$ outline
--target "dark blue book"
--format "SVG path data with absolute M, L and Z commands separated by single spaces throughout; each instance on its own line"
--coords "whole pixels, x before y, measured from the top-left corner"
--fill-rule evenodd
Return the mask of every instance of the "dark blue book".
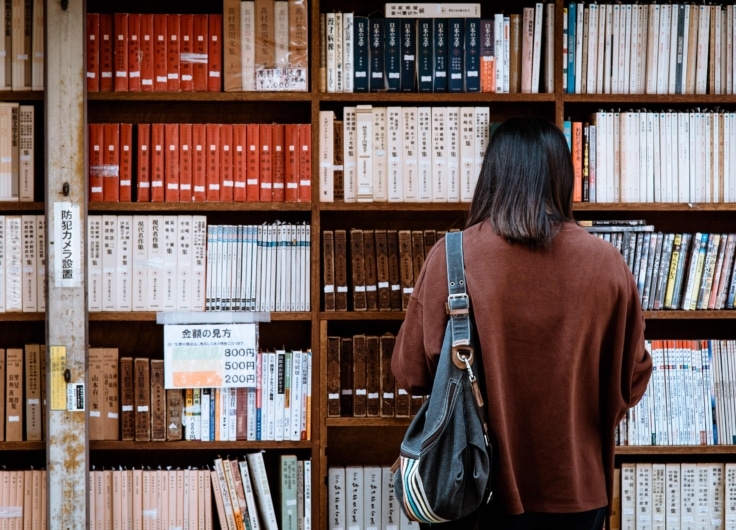
M 369 64 L 370 60 L 369 45 L 369 18 L 365 16 L 354 16 L 353 24 L 354 68 L 354 92 L 369 92 Z
M 465 79 L 465 92 L 480 92 L 480 18 L 465 18 L 465 41 L 464 45 Z
M 385 21 L 383 17 L 375 17 L 369 19 L 369 49 L 370 53 L 369 84 L 369 88 L 371 92 L 378 91 L 384 91 L 386 88 L 386 83 L 384 67 L 385 63 L 384 59 L 385 51 L 385 34 L 384 27 Z
M 447 19 L 443 18 L 435 18 L 433 21 L 434 43 L 434 59 L 433 92 L 447 92 L 448 88 L 448 26 Z
M 465 72 L 464 61 L 464 28 L 465 24 L 463 18 L 453 18 L 448 19 L 449 35 L 448 47 L 449 51 L 448 80 L 448 92 L 463 92 L 464 88 L 464 76 Z
M 419 92 L 432 92 L 433 86 L 433 75 L 434 71 L 433 52 L 434 45 L 433 40 L 433 23 L 431 18 L 420 18 L 417 23 L 417 42 L 418 46 L 417 61 L 417 83 Z
M 416 19 L 412 18 L 401 18 L 401 26 L 400 30 L 401 34 L 401 92 L 416 92 L 417 88 L 416 73 L 417 36 L 416 23 Z
M 401 58 L 400 27 L 401 19 L 395 18 L 385 18 L 385 47 L 384 68 L 386 79 L 386 87 L 389 92 L 395 92 L 400 90 L 401 80 Z

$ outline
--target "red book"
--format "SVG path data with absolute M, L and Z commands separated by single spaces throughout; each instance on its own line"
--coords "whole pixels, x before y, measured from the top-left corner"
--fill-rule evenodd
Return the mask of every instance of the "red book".
M 220 191 L 219 200 L 222 202 L 232 202 L 234 195 L 233 160 L 233 153 L 232 149 L 233 139 L 233 129 L 231 124 L 221 124 L 219 132 L 220 144 Z
M 119 165 L 120 161 L 119 154 L 120 132 L 120 123 L 105 123 L 103 127 L 104 131 L 103 158 L 103 201 L 108 202 L 119 202 Z
M 103 201 L 103 159 L 104 129 L 103 124 L 91 123 L 89 125 L 89 188 L 89 202 Z
M 573 201 L 579 202 L 582 201 L 582 174 L 583 170 L 582 166 L 583 158 L 582 122 L 572 122 L 571 126 L 572 138 L 572 158 L 574 174 Z
M 299 142 L 300 146 L 299 157 L 299 202 L 311 202 L 312 198 L 312 191 L 311 187 L 312 171 L 311 159 L 312 155 L 311 142 L 311 124 L 299 124 Z
M 260 193 L 259 185 L 260 173 L 259 160 L 260 162 L 260 128 L 259 124 L 246 124 L 246 138 L 247 142 L 246 153 L 246 200 L 249 202 L 258 202 Z
M 164 155 L 165 159 L 164 188 L 164 200 L 167 202 L 179 202 L 179 181 L 180 169 L 179 152 L 180 148 L 179 141 L 179 123 L 166 123 L 164 127 L 165 150 Z
M 168 47 L 167 28 L 168 14 L 153 14 L 153 72 L 154 76 L 153 83 L 153 92 L 164 92 L 168 90 L 168 76 L 167 53 Z
M 179 125 L 179 140 L 180 144 L 179 159 L 180 168 L 179 187 L 179 202 L 192 202 L 192 124 L 184 123 Z
M 119 185 L 119 202 L 131 202 L 132 196 L 133 148 L 133 128 L 131 123 L 120 123 L 120 162 Z
M 99 13 L 87 13 L 86 18 L 87 47 L 86 51 L 87 55 L 86 68 L 86 82 L 88 92 L 98 92 L 100 87 L 100 48 L 99 41 L 100 37 L 99 18 Z
M 154 83 L 153 50 L 154 35 L 153 14 L 140 14 L 140 65 L 141 91 L 153 91 Z
M 210 14 L 208 17 L 208 22 L 209 42 L 207 54 L 208 66 L 208 78 L 207 91 L 221 91 L 222 69 L 222 43 L 221 39 L 222 33 L 222 14 Z
M 273 192 L 272 188 L 273 180 L 273 158 L 272 151 L 273 137 L 272 124 L 259 124 L 260 145 L 259 168 L 259 202 L 271 202 Z
M 246 201 L 246 155 L 247 143 L 246 124 L 233 124 L 233 177 L 234 185 L 233 200 L 236 202 L 242 202 Z
M 208 84 L 207 80 L 208 76 L 208 58 L 207 58 L 209 42 L 208 15 L 200 14 L 195 14 L 193 17 L 193 80 L 193 91 L 207 91 Z
M 284 202 L 285 172 L 285 153 L 284 128 L 284 124 L 275 124 L 271 125 L 272 131 L 272 202 Z
M 165 199 L 164 187 L 165 177 L 165 154 L 164 156 L 165 129 L 163 123 L 155 123 L 151 125 L 151 147 L 150 151 L 151 187 L 151 202 L 163 202 Z
M 150 160 L 150 124 L 145 123 L 137 124 L 137 202 L 150 202 L 150 185 L 151 181 Z
M 220 152 L 219 124 L 206 124 L 206 200 L 217 202 L 220 200 Z
M 114 41 L 113 45 L 114 57 L 114 91 L 128 91 L 128 60 L 129 56 L 128 47 L 129 38 L 128 21 L 128 13 L 116 13 L 113 15 L 114 27 Z
M 168 40 L 167 49 L 167 91 L 178 92 L 180 89 L 180 14 L 167 14 L 167 36 Z
M 299 159 L 298 154 L 299 141 L 298 124 L 284 124 L 284 131 L 285 154 L 284 177 L 285 186 L 284 199 L 287 202 L 298 202 L 299 185 L 298 164 Z
M 135 92 L 141 91 L 141 56 L 140 33 L 140 14 L 128 14 L 128 91 Z
M 207 162 L 206 158 L 207 149 L 206 128 L 206 124 L 198 124 L 194 123 L 192 127 L 192 201 L 198 202 L 202 202 L 206 200 L 206 180 Z
M 179 67 L 180 77 L 180 91 L 193 91 L 193 31 L 194 15 L 190 14 L 181 14 L 179 28 L 180 63 Z
M 113 45 L 113 15 L 104 13 L 99 15 L 100 43 L 99 53 L 100 83 L 100 92 L 109 92 L 113 91 L 114 48 Z

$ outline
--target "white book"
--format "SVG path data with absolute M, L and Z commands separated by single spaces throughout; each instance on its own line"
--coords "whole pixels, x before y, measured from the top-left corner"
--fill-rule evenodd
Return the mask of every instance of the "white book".
M 275 440 L 276 404 L 277 377 L 276 352 L 263 352 L 264 369 L 263 376 L 263 419 L 265 426 L 263 440 Z
M 257 530 L 261 529 L 258 513 L 254 490 L 250 471 L 248 465 L 247 459 L 238 461 L 244 491 L 247 510 L 247 518 L 249 522 L 251 530 Z
M 496 93 L 504 93 L 504 58 L 503 54 L 504 46 L 504 18 L 503 13 L 496 13 L 494 16 L 494 47 L 495 69 Z
M 304 483 L 304 517 L 303 530 L 312 530 L 312 471 L 311 460 L 307 459 L 302 462 L 304 469 L 303 473 Z
M 215 269 L 214 265 L 216 260 L 216 248 L 217 234 L 218 230 L 217 226 L 211 225 L 207 227 L 207 252 L 206 281 L 206 310 L 214 310 L 215 308 L 214 295 Z
M 713 62 L 714 70 L 713 74 L 714 80 L 711 89 L 711 93 L 719 94 L 723 94 L 722 69 L 724 68 L 723 59 L 725 54 L 723 52 L 723 43 L 724 39 L 723 32 L 724 27 L 723 18 L 724 13 L 722 7 L 713 5 L 712 8 L 712 17 L 715 17 L 714 30 L 714 36 L 713 49 L 710 53 L 714 58 Z
M 18 143 L 19 161 L 18 159 L 19 171 L 19 186 L 18 197 L 20 201 L 30 202 L 34 200 L 34 107 L 31 105 L 19 105 L 18 110 L 19 122 Z
M 630 79 L 629 92 L 635 94 L 640 94 L 644 93 L 644 74 L 646 58 L 646 45 L 645 38 L 646 20 L 648 12 L 644 6 L 634 5 L 632 13 L 632 36 L 631 69 Z
M 542 50 L 542 34 L 544 11 L 544 4 L 540 2 L 536 2 L 534 10 L 534 26 L 532 52 L 532 64 L 531 93 L 539 93 Z
M 708 499 L 708 528 L 717 529 L 722 529 L 725 521 L 724 515 L 725 501 L 725 491 L 724 487 L 725 481 L 725 463 L 710 463 L 709 480 L 707 497 Z
M 355 465 L 345 466 L 346 516 L 346 529 L 358 528 L 363 529 L 364 517 L 364 477 L 363 466 Z
M 627 4 L 622 6 L 623 46 L 622 54 L 619 56 L 620 62 L 620 68 L 624 72 L 619 78 L 620 88 L 619 93 L 629 93 L 632 58 L 632 50 L 631 46 L 632 38 L 633 14 L 633 4 Z
M 132 236 L 133 240 L 131 261 L 132 269 L 132 298 L 131 309 L 134 311 L 147 311 L 148 296 L 147 294 L 148 286 L 148 248 L 149 244 L 148 221 L 148 216 L 144 215 L 134 215 L 132 219 Z
M 471 198 L 474 193 L 482 166 L 485 153 L 490 137 L 490 107 L 483 106 L 479 106 L 474 108 L 474 147 L 475 169 L 471 183 Z
M 708 57 L 710 30 L 710 26 L 711 6 L 699 5 L 698 8 L 699 12 L 696 59 L 695 72 L 695 94 L 706 94 L 707 88 L 708 66 Z
M 117 215 L 102 215 L 102 311 L 115 311 L 117 307 L 116 299 L 117 287 L 116 277 L 117 269 L 118 236 Z
M 434 17 L 480 17 L 481 13 L 481 3 L 446 3 L 416 3 L 412 4 L 396 3 L 385 3 L 385 17 L 391 17 L 431 18 Z
M 12 75 L 10 69 L 10 62 L 12 53 L 11 48 L 11 43 L 6 41 L 5 31 L 3 31 L 2 38 L 0 38 L 0 56 L 2 59 L 0 62 L 0 91 L 11 90 L 11 81 Z M 3 28 L 8 28 L 10 21 L 6 18 L 10 15 L 10 11 L 6 8 L 8 4 L 4 4 L 3 9 L 0 9 L 0 22 Z
M 164 215 L 152 215 L 148 217 L 149 230 L 148 269 L 148 311 L 159 311 L 163 310 L 164 268 Z
M 574 55 L 575 59 L 575 88 L 574 93 L 579 94 L 583 92 L 582 87 L 583 83 L 584 67 L 582 59 L 583 55 L 583 49 L 584 33 L 586 30 L 584 23 L 585 4 L 578 2 L 577 5 L 577 11 L 578 15 L 576 19 L 575 38 L 575 42 L 572 43 L 575 47 Z
M 22 261 L 21 273 L 22 279 L 22 308 L 23 312 L 37 312 L 37 276 L 36 278 L 37 256 L 36 217 L 35 214 L 23 214 L 21 217 Z
M 203 215 L 192 215 L 192 266 L 190 287 L 190 309 L 193 311 L 205 311 L 206 279 L 206 263 L 207 241 L 207 218 Z
M 447 181 L 448 177 L 447 172 L 446 144 L 447 134 L 447 107 L 432 107 L 431 112 L 431 118 L 432 134 L 431 141 L 432 145 L 431 150 L 432 183 L 432 202 L 447 202 Z
M 476 173 L 475 152 L 475 111 L 474 107 L 460 107 L 460 182 L 460 202 L 471 202 L 474 189 L 473 182 L 477 177 Z
M 381 489 L 382 483 L 382 471 L 380 466 L 364 466 L 363 471 L 363 504 L 364 508 L 362 530 L 381 530 L 382 500 L 382 493 Z
M 240 282 L 241 290 L 240 294 L 241 304 L 244 310 L 249 311 L 254 310 L 254 273 L 257 254 L 257 243 L 256 239 L 257 233 L 257 227 L 253 225 L 244 225 L 242 231 L 243 236 L 242 249 L 243 257 L 242 261 Z
M 319 181 L 320 187 L 319 194 L 321 202 L 334 202 L 334 141 L 334 125 L 335 115 L 333 111 L 321 110 L 319 114 Z
M 504 16 L 503 19 L 503 88 L 502 93 L 509 93 L 510 89 L 510 16 Z
M 132 311 L 132 281 L 133 225 L 133 215 L 117 215 L 117 237 L 116 270 L 117 274 L 116 283 L 116 311 Z
M 699 528 L 709 528 L 711 522 L 710 503 L 709 492 L 710 494 L 711 479 L 710 475 L 711 469 L 711 463 L 695 463 L 695 502 L 694 511 L 695 523 L 694 527 Z
M 417 108 L 417 161 L 418 179 L 417 202 L 431 202 L 432 198 L 432 155 L 431 153 L 432 145 L 431 141 L 432 129 L 431 107 L 421 106 Z
M 659 43 L 661 6 L 653 3 L 648 6 L 647 44 L 646 55 L 647 56 L 645 90 L 645 94 L 657 94 L 657 84 L 658 62 L 660 58 L 658 51 L 658 45 Z
M 333 93 L 337 91 L 337 72 L 336 49 L 336 14 L 334 11 L 325 13 L 325 30 L 326 70 L 326 92 Z
M 733 10 L 734 6 L 732 5 L 726 5 L 725 17 L 723 22 L 725 29 L 725 60 L 726 67 L 724 72 L 725 78 L 725 84 L 724 88 L 726 94 L 734 94 L 733 87 L 734 87 L 733 78 L 734 38 L 734 19 Z
M 652 530 L 666 530 L 665 520 L 666 516 L 666 467 L 664 463 L 652 463 L 652 470 L 651 489 L 652 507 L 651 512 Z
M 686 78 L 689 67 L 689 52 L 691 39 L 690 36 L 690 20 L 693 12 L 696 6 L 688 4 L 680 5 L 680 17 L 684 18 L 683 25 L 684 28 L 682 42 L 682 58 L 681 73 L 676 82 L 680 87 L 679 93 L 686 93 Z
M 598 92 L 597 82 L 598 76 L 598 42 L 599 38 L 598 31 L 599 8 L 598 4 L 591 4 L 585 8 L 588 12 L 588 26 L 584 29 L 587 33 L 587 64 L 585 65 L 586 75 L 586 93 L 590 94 L 594 94 Z
M 301 415 L 300 413 L 303 399 L 302 376 L 302 352 L 298 350 L 292 352 L 292 361 L 290 378 L 291 384 L 290 401 L 289 410 L 290 414 L 289 423 L 289 430 L 288 437 L 285 433 L 285 438 L 294 441 L 299 441 L 301 434 Z
M 683 462 L 680 465 L 681 473 L 680 508 L 681 525 L 692 528 L 697 528 L 698 491 L 697 463 Z
M 604 93 L 604 77 L 608 76 L 610 71 L 610 61 L 607 62 L 606 55 L 607 34 L 606 27 L 607 29 L 608 9 L 609 5 L 605 4 L 601 4 L 598 8 L 598 17 L 597 40 L 598 44 L 596 52 L 597 58 L 597 62 L 595 63 L 596 79 L 595 83 L 596 89 L 596 93 Z
M 670 28 L 668 34 L 669 38 L 668 51 L 666 58 L 669 62 L 666 89 L 665 94 L 676 94 L 677 68 L 678 55 L 682 53 L 678 45 L 678 30 L 679 18 L 685 14 L 677 3 L 670 6 Z
M 419 189 L 418 162 L 418 107 L 401 107 L 402 116 L 401 121 L 403 152 L 403 164 L 402 171 L 403 181 L 402 185 L 404 202 L 417 202 Z
M 248 453 L 246 457 L 253 487 L 254 493 L 259 510 L 262 526 L 266 530 L 278 530 L 278 525 L 275 512 L 273 500 L 269 484 L 262 452 L 257 452 L 253 453 Z
M 274 390 L 274 441 L 284 441 L 284 424 L 285 402 L 285 392 L 284 388 L 285 380 L 285 373 L 286 351 L 277 349 L 275 353 L 275 366 L 276 382 Z
M 677 114 L 678 154 L 678 164 L 673 167 L 673 179 L 672 183 L 674 188 L 676 181 L 677 191 L 677 195 L 671 198 L 673 201 L 682 202 L 688 202 L 692 200 L 690 179 L 691 165 L 694 165 L 694 156 L 691 156 L 691 129 L 693 125 L 690 113 L 681 112 Z
M 635 464 L 636 474 L 636 484 L 635 489 L 636 495 L 635 499 L 636 505 L 636 528 L 639 530 L 651 530 L 652 526 L 652 492 L 653 488 L 652 481 L 652 463 L 640 463 Z
M 640 176 L 643 181 L 642 192 L 639 199 L 643 202 L 654 202 L 654 158 L 656 154 L 654 144 L 654 126 L 655 114 L 651 112 L 642 112 L 640 115 L 641 133 L 645 136 L 640 136 L 640 140 L 642 144 L 640 152 L 640 159 L 644 163 L 639 165 L 641 168 L 643 164 L 643 170 Z M 646 139 L 646 145 L 642 140 Z
M 274 57 L 276 68 L 289 68 L 289 25 L 290 21 L 288 16 L 289 6 L 287 0 L 274 0 L 274 48 L 275 52 Z
M 606 93 L 616 94 L 620 93 L 619 79 L 620 77 L 620 57 L 622 53 L 623 34 L 622 31 L 621 18 L 622 6 L 619 4 L 613 4 L 612 21 L 612 30 L 611 72 L 610 91 L 606 91 Z
M 356 162 L 357 166 L 356 175 L 357 193 L 356 197 L 358 202 L 372 202 L 374 197 L 373 162 L 373 114 L 371 105 L 358 105 L 356 108 Z
M 11 61 L 12 67 L 12 90 L 26 90 L 31 88 L 31 79 L 27 76 L 26 72 L 30 72 L 26 65 L 31 61 L 31 50 L 26 46 L 25 33 L 27 13 L 24 0 L 11 0 L 12 10 L 12 57 Z
M 310 432 L 310 428 L 308 420 L 311 414 L 310 410 L 312 394 L 312 359 L 311 350 L 306 350 L 302 356 L 302 400 L 300 408 L 300 417 L 301 439 L 306 440 L 311 439 Z
M 403 157 L 404 153 L 403 146 L 402 111 L 401 107 L 395 106 L 389 106 L 386 112 L 386 121 L 387 131 L 386 140 L 387 162 L 388 198 L 388 202 L 401 202 L 404 200 L 403 193 Z
M 6 287 L 6 244 L 5 240 L 6 234 L 6 228 L 5 215 L 0 215 L 0 286 Z M 0 296 L 0 312 L 6 312 L 6 297 L 3 292 Z
M 461 148 L 460 125 L 460 107 L 447 107 L 447 137 L 446 141 L 447 163 L 447 172 L 448 176 L 447 185 L 447 194 L 448 202 L 460 202 L 461 166 L 461 157 L 460 152 Z
M 3 102 L 0 105 L 0 130 L 4 131 L 7 133 L 0 135 L 0 199 L 9 201 L 18 200 L 18 195 L 13 193 L 13 170 L 12 166 L 13 152 L 13 113 L 13 103 Z
M 357 176 L 356 157 L 356 107 L 352 106 L 347 106 L 343 108 L 343 173 L 344 203 L 351 203 L 356 202 L 357 198 L 357 184 L 356 180 Z
M 37 279 L 38 289 L 37 310 L 43 313 L 46 309 L 47 290 L 46 273 L 46 226 L 45 215 L 39 213 L 36 217 L 37 229 L 36 227 L 37 245 Z M 0 228 L 0 234 L 4 231 Z M 0 241 L 0 248 L 2 248 L 2 244 Z M 0 285 L 4 284 L 0 280 Z M 2 265 L 0 262 L 0 269 Z
M 636 464 L 625 462 L 621 464 L 621 528 L 635 528 L 636 514 L 636 492 L 637 480 Z
M 237 437 L 236 434 L 237 430 L 237 392 L 236 388 L 228 388 L 223 390 L 226 398 L 227 423 L 226 421 L 227 429 L 227 435 L 225 439 L 228 441 L 236 441 Z
M 724 516 L 724 530 L 736 530 L 736 463 L 726 462 L 724 465 Z
M 274 307 L 274 311 L 285 311 L 286 306 L 284 297 L 285 293 L 285 286 L 284 281 L 287 273 L 291 274 L 288 268 L 285 255 L 287 242 L 286 237 L 287 231 L 287 227 L 285 223 L 278 223 L 275 228 L 276 230 L 275 253 L 275 289 L 274 296 L 275 300 Z
M 327 482 L 328 520 L 328 530 L 346 530 L 347 494 L 346 471 L 344 467 L 334 466 L 328 467 Z
M 679 463 L 671 463 L 669 462 L 665 464 L 665 485 L 666 491 L 665 495 L 666 503 L 666 511 L 665 524 L 666 528 L 680 528 L 681 516 L 680 518 L 681 479 L 681 467 Z
M 387 153 L 386 149 L 387 135 L 386 127 L 387 113 L 386 107 L 372 107 L 371 111 L 372 121 L 372 141 L 373 143 L 371 151 L 372 162 L 373 194 L 373 201 L 378 202 L 386 202 L 388 199 L 388 188 Z
M 344 12 L 342 15 L 342 26 L 343 44 L 342 48 L 343 56 L 342 62 L 343 76 L 343 92 L 351 94 L 354 90 L 354 30 L 353 26 L 354 16 L 354 12 Z
M 256 19 L 255 8 L 255 2 L 252 0 L 241 0 L 240 9 L 241 51 L 242 85 L 243 91 L 255 91 L 256 87 L 255 82 L 255 23 Z
M 210 441 L 210 423 L 214 420 L 211 416 L 210 412 L 211 400 L 216 399 L 215 395 L 216 389 L 206 388 L 202 388 L 200 400 L 201 405 L 200 424 L 200 434 L 199 439 L 203 441 Z
M 394 485 L 394 474 L 389 466 L 385 466 L 381 468 L 381 505 L 382 515 L 380 528 L 383 530 L 395 530 L 399 528 L 400 521 L 399 514 L 402 510 L 399 500 L 396 497 Z
M 176 310 L 176 305 L 177 279 L 178 269 L 177 262 L 178 252 L 177 229 L 177 216 L 168 215 L 163 217 L 163 270 L 162 279 L 163 281 L 162 306 L 164 310 Z
M 102 217 L 99 215 L 89 215 L 87 221 L 87 279 L 88 311 L 93 312 L 102 311 Z

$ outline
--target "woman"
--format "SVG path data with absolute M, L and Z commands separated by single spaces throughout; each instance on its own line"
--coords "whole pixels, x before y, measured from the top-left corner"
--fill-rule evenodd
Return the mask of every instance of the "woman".
M 615 428 L 630 406 L 635 405 L 644 393 L 651 373 L 651 359 L 644 345 L 644 322 L 634 278 L 619 252 L 611 245 L 591 235 L 574 222 L 572 214 L 573 170 L 567 142 L 556 124 L 537 118 L 516 118 L 503 122 L 493 134 L 486 152 L 463 237 L 467 285 L 482 354 L 489 425 L 495 440 L 494 500 L 481 518 L 480 528 L 507 529 L 601 529 L 612 497 Z M 393 353 L 392 368 L 398 382 L 413 394 L 430 392 L 447 318 L 444 304 L 447 296 L 445 250 L 443 242 L 433 247 L 416 282 Z

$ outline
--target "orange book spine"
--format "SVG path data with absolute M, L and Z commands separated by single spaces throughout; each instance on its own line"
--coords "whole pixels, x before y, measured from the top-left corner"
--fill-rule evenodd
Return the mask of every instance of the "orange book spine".
M 153 33 L 154 37 L 153 44 L 153 92 L 164 92 L 168 90 L 168 71 L 167 60 L 168 38 L 167 34 L 168 18 L 168 14 L 153 14 Z
M 259 180 L 260 170 L 259 166 L 260 152 L 260 128 L 259 124 L 246 124 L 246 139 L 247 143 L 246 154 L 246 202 L 259 202 Z
M 246 155 L 247 143 L 246 124 L 233 124 L 233 179 L 234 183 L 233 198 L 234 202 L 246 202 Z
M 260 140 L 259 175 L 259 202 L 272 202 L 273 169 L 273 160 L 272 151 L 273 145 L 272 130 L 273 126 L 270 124 L 259 124 L 259 131 Z
M 99 90 L 102 92 L 109 92 L 113 91 L 114 48 L 113 45 L 113 15 L 104 13 L 99 15 L 100 44 L 99 51 L 100 85 Z
M 208 62 L 207 91 L 222 91 L 222 43 L 221 39 L 222 33 L 222 14 L 210 14 L 208 17 L 208 24 L 209 42 L 207 56 Z
M 192 201 L 198 202 L 202 202 L 206 200 L 206 155 L 207 151 L 206 128 L 206 124 L 192 124 Z
M 164 190 L 164 198 L 165 202 L 179 202 L 180 155 L 179 154 L 180 147 L 179 142 L 179 123 L 168 123 L 164 125 L 165 146 L 164 159 L 165 157 Z
M 142 123 L 137 125 L 137 164 L 136 168 L 137 190 L 137 202 L 150 202 L 150 186 L 151 182 L 150 159 L 150 124 L 144 124 Z
M 89 202 L 103 201 L 103 156 L 102 156 L 104 141 L 104 129 L 103 124 L 93 123 L 89 123 L 89 174 L 88 178 L 89 184 Z
M 220 139 L 220 195 L 219 200 L 222 202 L 233 202 L 234 198 L 233 156 L 233 128 L 232 124 L 221 124 L 219 133 Z
M 216 202 L 220 200 L 220 152 L 219 124 L 206 124 L 206 200 Z
M 119 157 L 120 131 L 120 123 L 106 123 L 103 128 L 104 132 L 103 157 L 103 201 L 110 202 L 119 202 L 119 168 L 120 161 Z
M 163 123 L 155 123 L 151 125 L 150 172 L 151 194 L 150 198 L 151 202 L 163 202 L 165 199 L 164 189 L 165 175 L 165 157 L 164 152 L 165 132 Z
M 298 202 L 298 174 L 299 170 L 298 163 L 298 142 L 299 138 L 298 131 L 298 124 L 284 124 L 284 131 L 285 154 L 284 175 L 285 186 L 284 197 L 285 202 Z
M 284 202 L 285 190 L 285 149 L 284 124 L 272 124 L 272 202 Z
M 100 38 L 99 17 L 99 13 L 87 13 L 86 18 L 87 47 L 86 52 L 86 83 L 88 92 L 98 92 L 100 89 L 100 47 L 99 42 Z
M 127 48 L 128 58 L 127 62 L 128 74 L 128 90 L 132 92 L 137 92 L 141 91 L 141 57 L 140 34 L 140 21 L 141 15 L 136 13 L 132 13 L 128 15 L 128 43 Z
M 180 92 L 180 14 L 167 14 L 167 21 L 167 91 Z
M 153 91 L 154 83 L 153 48 L 154 36 L 153 14 L 140 14 L 140 79 L 141 91 Z
M 311 124 L 299 124 L 299 192 L 299 202 L 311 202 L 312 198 L 312 193 L 311 184 L 312 178 L 311 159 L 312 155 L 311 142 Z
M 574 174 L 573 201 L 579 202 L 582 201 L 582 189 L 583 155 L 582 122 L 576 121 L 571 123 L 572 141 L 572 158 Z
M 180 51 L 179 55 L 180 61 L 179 69 L 180 77 L 180 91 L 193 91 L 193 39 L 193 27 L 194 15 L 190 14 L 180 14 L 179 34 L 180 38 L 179 43 Z
M 114 37 L 113 49 L 114 53 L 114 91 L 128 91 L 128 60 L 129 56 L 128 51 L 129 34 L 128 21 L 128 13 L 116 13 L 113 15 Z
M 131 202 L 132 196 L 133 148 L 133 127 L 131 123 L 120 123 L 120 161 L 119 184 L 119 202 Z
M 180 144 L 179 159 L 180 166 L 179 197 L 180 202 L 192 202 L 192 124 L 183 123 L 179 125 L 179 140 Z
M 208 15 L 196 14 L 193 17 L 193 59 L 197 59 L 193 62 L 192 69 L 192 73 L 193 91 L 207 91 L 208 83 L 207 84 L 208 69 L 207 58 L 209 42 Z

